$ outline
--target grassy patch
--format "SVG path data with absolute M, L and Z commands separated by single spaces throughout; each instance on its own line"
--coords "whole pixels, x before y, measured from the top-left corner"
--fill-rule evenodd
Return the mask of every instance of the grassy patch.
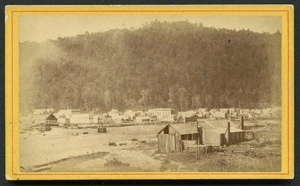
M 103 165 L 106 167 L 111 167 L 109 168 L 114 167 L 119 167 L 117 168 L 124 167 L 129 167 L 129 164 L 128 163 L 124 163 L 115 158 L 111 160 L 110 160 Z
M 170 171 L 177 171 L 178 169 L 178 165 L 174 164 L 169 160 L 164 160 L 161 167 L 160 166 L 160 170 L 161 172 Z
M 111 146 L 116 146 L 118 145 L 114 142 L 109 142 L 108 145 Z

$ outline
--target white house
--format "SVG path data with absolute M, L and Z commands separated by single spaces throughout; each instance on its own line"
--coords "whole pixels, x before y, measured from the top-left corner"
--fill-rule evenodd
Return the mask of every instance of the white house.
M 153 108 L 155 109 L 150 109 L 148 110 L 148 114 L 151 116 L 156 116 L 157 120 L 162 121 L 170 121 L 170 122 L 174 121 L 174 115 L 172 113 L 172 109 L 170 108 Z
M 72 114 L 72 110 L 70 109 L 61 109 L 63 110 L 59 110 L 55 115 L 57 118 L 61 118 L 59 117 L 66 118 L 70 118 Z
M 135 112 L 131 110 L 127 110 L 124 114 L 124 116 L 129 117 L 132 119 L 135 115 Z
M 226 112 L 218 111 L 214 112 L 211 113 L 211 114 L 213 118 L 220 119 L 225 119 L 226 117 Z
M 54 109 L 50 108 L 48 109 L 34 109 L 32 110 L 34 115 L 39 115 L 50 114 L 54 112 Z

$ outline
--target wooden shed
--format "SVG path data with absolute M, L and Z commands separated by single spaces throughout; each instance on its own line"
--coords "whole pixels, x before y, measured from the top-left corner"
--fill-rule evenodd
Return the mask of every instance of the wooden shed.
M 235 144 L 243 141 L 244 139 L 243 121 L 243 119 L 239 124 L 232 122 L 234 121 L 228 120 L 223 119 L 221 120 L 198 120 L 198 126 L 202 128 L 202 140 L 203 144 L 207 145 L 216 146 L 221 146 Z
M 162 128 L 157 134 L 158 144 L 158 151 L 161 152 L 179 152 L 183 150 L 184 150 L 183 141 L 193 141 L 196 143 L 198 138 L 199 132 L 197 129 L 197 125 L 195 124 L 169 124 Z

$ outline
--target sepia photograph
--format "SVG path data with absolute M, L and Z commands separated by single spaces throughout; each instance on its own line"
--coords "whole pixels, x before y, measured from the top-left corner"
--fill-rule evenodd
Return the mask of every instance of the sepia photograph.
M 17 18 L 18 73 L 18 132 L 16 152 L 18 158 L 17 165 L 20 173 L 83 172 L 143 172 L 174 173 L 178 172 L 215 173 L 238 172 L 279 173 L 285 170 L 282 156 L 283 142 L 283 111 L 287 107 L 283 100 L 283 57 L 283 36 L 286 32 L 280 15 L 256 14 L 252 15 L 238 14 L 149 13 L 107 14 L 38 14 L 19 14 Z

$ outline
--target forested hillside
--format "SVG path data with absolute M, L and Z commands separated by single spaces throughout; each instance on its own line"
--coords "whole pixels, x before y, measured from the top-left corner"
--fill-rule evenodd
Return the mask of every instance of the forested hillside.
M 171 107 L 178 110 L 184 110 L 202 107 L 213 108 L 227 107 L 254 108 L 268 107 L 281 104 L 281 33 L 255 33 L 248 30 L 237 31 L 233 30 L 209 28 L 204 27 L 200 24 L 192 24 L 186 21 L 182 22 L 161 22 L 155 21 L 137 29 L 118 29 L 105 32 L 91 33 L 53 40 L 49 40 L 41 43 L 29 42 L 20 43 L 20 100 L 21 112 L 25 113 L 34 108 L 78 108 L 88 111 L 105 111 L 115 108 L 120 110 L 131 109 L 144 109 L 156 107 Z

